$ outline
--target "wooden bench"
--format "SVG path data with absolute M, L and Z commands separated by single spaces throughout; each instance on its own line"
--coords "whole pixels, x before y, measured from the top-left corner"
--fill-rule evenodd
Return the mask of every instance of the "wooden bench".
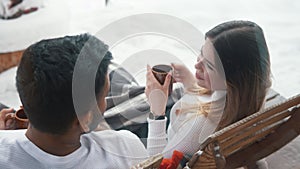
M 275 152 L 295 138 L 300 134 L 300 125 L 298 124 L 300 120 L 300 94 L 285 101 L 282 101 L 279 95 L 269 99 L 276 104 L 267 108 L 264 111 L 258 112 L 243 119 L 209 136 L 201 145 L 198 152 L 195 153 L 185 168 L 214 169 L 214 168 L 223 169 L 228 169 L 241 167 L 252 168 L 256 168 L 255 163 L 259 160 Z M 271 100 L 276 98 L 280 101 L 278 104 L 278 100 L 273 100 Z

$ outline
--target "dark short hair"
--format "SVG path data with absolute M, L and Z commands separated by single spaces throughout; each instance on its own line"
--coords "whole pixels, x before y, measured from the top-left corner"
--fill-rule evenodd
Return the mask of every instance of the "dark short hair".
M 26 49 L 24 53 L 17 71 L 16 82 L 18 92 L 25 111 L 32 126 L 43 132 L 54 134 L 62 134 L 66 132 L 77 117 L 74 107 L 72 96 L 72 81 L 74 68 L 78 57 L 84 47 L 89 46 L 89 51 L 85 53 L 96 59 L 102 59 L 96 73 L 95 86 L 95 95 L 98 96 L 102 94 L 101 92 L 105 84 L 108 67 L 112 58 L 111 54 L 108 50 L 108 46 L 94 36 L 86 34 L 76 36 L 67 36 L 60 38 L 43 40 L 32 45 Z M 88 64 L 83 64 L 82 71 L 89 71 L 89 68 Z M 99 53 L 103 53 L 103 49 L 105 53 L 104 58 L 100 58 Z M 91 61 L 87 60 L 85 61 L 91 63 Z

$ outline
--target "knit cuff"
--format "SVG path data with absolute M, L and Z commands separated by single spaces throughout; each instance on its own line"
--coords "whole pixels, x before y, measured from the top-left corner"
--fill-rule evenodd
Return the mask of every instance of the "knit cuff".
M 166 137 L 166 125 L 167 119 L 165 116 L 165 119 L 161 120 L 155 120 L 147 118 L 148 124 L 148 138 L 153 138 Z

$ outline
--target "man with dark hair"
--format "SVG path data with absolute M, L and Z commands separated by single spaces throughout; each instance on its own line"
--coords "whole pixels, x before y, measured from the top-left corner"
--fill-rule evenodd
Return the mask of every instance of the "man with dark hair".
M 25 112 L 30 122 L 27 130 L 1 130 L 0 133 L 0 168 L 65 168 L 128 168 L 133 165 L 146 158 L 147 154 L 146 150 L 139 138 L 129 131 L 115 131 L 111 130 L 97 131 L 93 131 L 100 121 L 101 114 L 96 111 L 92 103 L 93 98 L 85 94 L 78 110 L 74 102 L 74 94 L 72 88 L 74 85 L 74 76 L 75 68 L 79 67 L 79 72 L 85 72 L 81 75 L 95 74 L 95 88 L 94 96 L 96 99 L 96 109 L 104 112 L 106 108 L 105 96 L 107 95 L 109 88 L 109 82 L 107 72 L 112 56 L 106 45 L 95 37 L 87 34 L 76 36 L 68 36 L 61 38 L 44 40 L 30 46 L 25 51 L 17 71 L 16 83 L 20 98 Z M 5 114 L 11 113 L 12 109 L 5 109 L 0 112 L 0 128 L 5 129 Z M 79 94 L 84 91 L 78 90 Z

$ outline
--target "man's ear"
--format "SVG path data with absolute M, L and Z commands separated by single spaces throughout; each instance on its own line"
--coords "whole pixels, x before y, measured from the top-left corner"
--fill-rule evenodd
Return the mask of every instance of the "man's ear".
M 84 132 L 86 133 L 90 131 L 89 124 L 91 123 L 93 116 L 92 118 L 92 114 L 93 113 L 90 112 L 86 113 L 87 114 L 80 116 L 82 117 L 79 117 L 77 121 L 77 125 L 79 125 L 79 126 L 83 131 Z

